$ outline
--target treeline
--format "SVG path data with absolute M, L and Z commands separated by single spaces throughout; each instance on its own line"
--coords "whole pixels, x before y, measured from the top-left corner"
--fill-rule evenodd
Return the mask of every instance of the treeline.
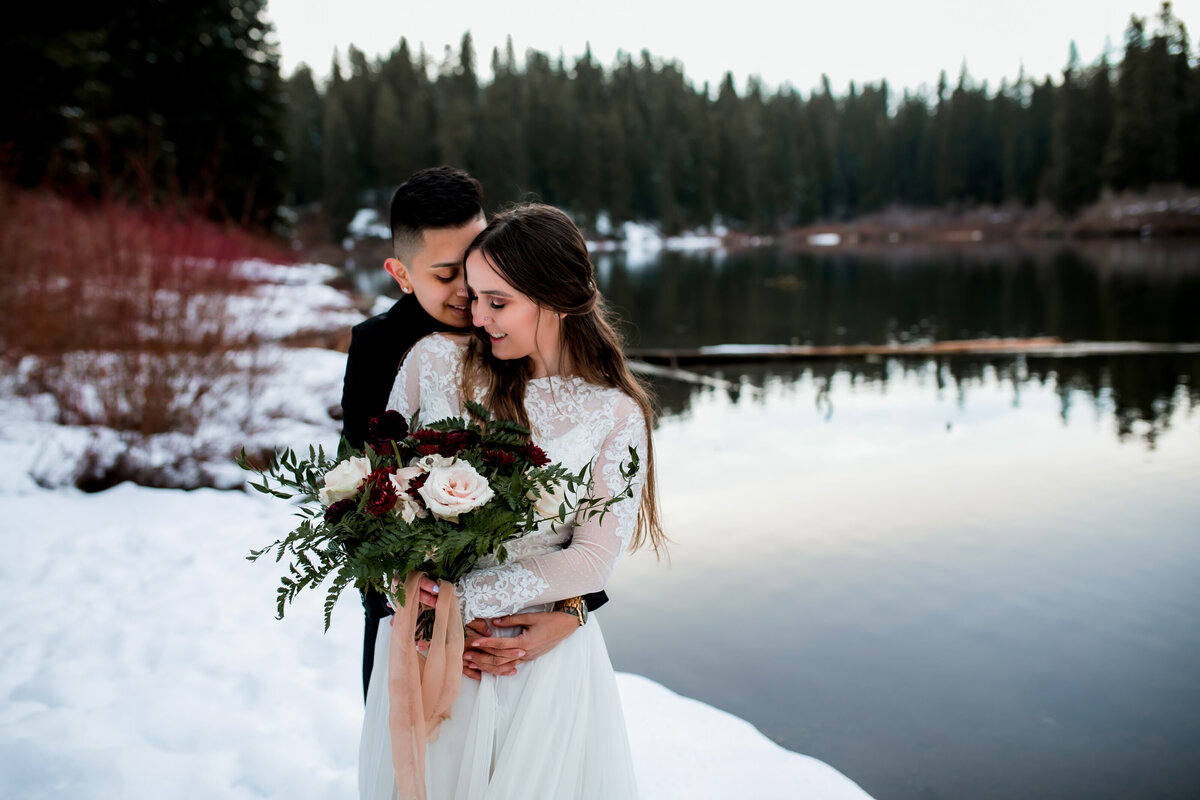
M 1193 64 L 1187 32 L 1166 2 L 1153 22 L 1132 17 L 1119 62 L 1082 65 L 1073 51 L 1059 80 L 1021 78 L 994 91 L 973 81 L 965 69 L 954 83 L 943 75 L 932 94 L 894 94 L 886 83 L 869 84 L 836 96 L 828 81 L 807 96 L 788 86 L 770 92 L 754 78 L 740 91 L 729 74 L 717 87 L 693 85 L 678 63 L 625 55 L 605 69 L 588 52 L 571 60 L 530 50 L 519 63 L 512 46 L 491 53 L 491 81 L 481 83 L 470 36 L 438 63 L 403 41 L 387 58 L 373 60 L 351 47 L 345 72 L 336 62 L 329 82 L 319 86 L 307 67 L 282 80 L 263 0 L 129 0 L 117 7 L 98 6 L 64 15 L 53 5 L 31 6 L 0 31 L 0 62 L 12 78 L 0 85 L 0 175 L 17 183 L 90 198 L 179 203 L 213 217 L 268 227 L 282 204 L 318 211 L 329 233 L 339 234 L 357 207 L 384 203 L 393 187 L 418 168 L 441 163 L 464 166 L 483 181 L 491 207 L 530 196 L 568 208 L 590 229 L 605 211 L 612 222 L 656 219 L 667 233 L 720 221 L 731 227 L 765 232 L 817 220 L 843 220 L 893 205 L 942 208 L 1050 202 L 1068 215 L 1097 198 L 1105 187 L 1140 190 L 1158 184 L 1200 185 L 1200 65 Z
M 965 69 L 952 86 L 943 72 L 933 96 L 907 93 L 897 100 L 886 82 L 855 87 L 838 97 L 827 82 L 806 97 L 788 86 L 770 93 L 754 78 L 741 93 L 728 73 L 718 87 L 694 86 L 676 63 L 623 55 L 607 70 L 587 52 L 570 62 L 531 50 L 519 66 L 512 47 L 491 53 L 492 82 L 480 84 L 470 35 L 438 65 L 402 40 L 389 57 L 372 62 L 352 46 L 345 73 L 336 59 L 323 92 L 306 66 L 287 78 L 287 127 L 294 203 L 321 205 L 336 228 L 365 203 L 383 203 L 389 190 L 417 168 L 442 162 L 463 166 L 482 180 L 491 205 L 531 196 L 569 208 L 588 226 L 605 210 L 612 221 L 656 219 L 667 232 L 714 222 L 761 232 L 819 220 L 841 220 L 894 205 L 947 208 L 1049 202 L 1068 215 L 1099 197 L 1103 188 L 1140 190 L 1158 184 L 1200 185 L 1200 65 L 1193 65 L 1186 28 L 1165 2 L 1151 33 L 1144 18 L 1131 17 L 1120 63 L 1080 64 L 1073 44 L 1061 80 L 1021 78 L 994 91 L 974 83 Z

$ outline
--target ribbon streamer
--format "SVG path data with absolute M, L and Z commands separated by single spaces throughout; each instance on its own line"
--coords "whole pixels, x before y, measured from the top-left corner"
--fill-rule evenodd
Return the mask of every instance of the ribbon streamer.
M 454 585 L 444 580 L 440 581 L 431 643 L 423 662 L 419 658 L 414 639 L 419 606 L 418 599 L 420 581 L 426 575 L 418 571 L 407 576 L 404 586 L 405 605 L 401 605 L 392 597 L 396 614 L 393 620 L 389 648 L 389 725 L 396 785 L 403 800 L 426 800 L 425 773 L 426 742 L 435 739 L 439 724 L 449 717 L 460 684 L 464 641 L 461 615 Z

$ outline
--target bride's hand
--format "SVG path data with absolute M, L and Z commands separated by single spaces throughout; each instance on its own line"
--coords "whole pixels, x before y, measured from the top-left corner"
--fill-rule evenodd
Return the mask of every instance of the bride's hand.
M 419 601 L 422 606 L 433 607 L 435 606 L 439 589 L 437 582 L 427 577 L 423 577 L 420 582 L 419 587 Z

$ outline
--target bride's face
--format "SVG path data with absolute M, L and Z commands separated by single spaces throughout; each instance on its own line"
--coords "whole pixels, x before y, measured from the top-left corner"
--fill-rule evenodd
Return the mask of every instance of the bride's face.
M 525 295 L 515 289 L 499 275 L 480 251 L 475 250 L 467 257 L 465 268 L 473 325 L 484 330 L 488 335 L 493 356 L 505 360 L 529 357 L 534 365 L 534 378 L 558 374 L 560 365 L 560 319 L 550 310 L 539 306 Z

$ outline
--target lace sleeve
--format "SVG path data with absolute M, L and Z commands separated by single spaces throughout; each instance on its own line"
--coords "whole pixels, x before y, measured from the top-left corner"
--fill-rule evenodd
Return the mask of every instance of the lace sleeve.
M 619 467 L 629 461 L 629 448 L 633 446 L 642 459 L 642 468 L 633 481 L 633 495 L 613 505 L 600 523 L 599 517 L 579 522 L 573 528 L 570 541 L 563 549 L 523 560 L 471 572 L 459 581 L 458 587 L 464 620 L 480 618 L 488 619 L 518 612 L 527 607 L 599 591 L 604 588 L 618 560 L 627 546 L 636 525 L 644 479 L 647 430 L 640 409 L 628 397 L 621 395 L 617 405 L 613 426 L 593 462 L 593 495 L 609 499 L 625 485 Z
M 462 360 L 465 344 L 463 339 L 444 334 L 432 334 L 418 341 L 404 358 L 392 387 L 387 406 L 387 410 L 396 410 L 409 419 L 419 408 L 421 420 L 427 422 L 460 414 L 457 389 L 462 369 Z
M 420 391 L 419 380 L 420 370 L 415 355 L 421 343 L 417 342 L 405 357 L 398 371 L 389 396 L 386 409 L 400 412 L 406 419 L 410 418 L 414 410 L 419 407 Z

